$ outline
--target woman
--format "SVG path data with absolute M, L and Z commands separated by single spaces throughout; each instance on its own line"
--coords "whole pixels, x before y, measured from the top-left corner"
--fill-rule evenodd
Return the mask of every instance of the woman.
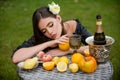
M 81 24 L 78 20 L 71 20 L 63 22 L 62 23 L 62 19 L 61 16 L 57 13 L 55 13 L 50 10 L 51 6 L 47 7 L 42 7 L 36 10 L 33 15 L 32 22 L 33 20 L 33 25 L 34 35 L 27 41 L 26 41 L 15 50 L 12 58 L 14 63 L 17 63 L 24 60 L 32 57 L 36 55 L 39 51 L 43 51 L 47 54 L 49 54 L 53 56 L 58 56 L 65 55 L 69 53 L 73 53 L 73 51 L 74 50 L 70 49 L 67 51 L 62 51 L 58 48 L 57 44 L 60 43 L 64 44 L 64 42 L 68 42 L 69 40 L 68 35 L 74 33 L 81 35 L 82 35 L 82 43 L 86 45 L 85 40 L 88 36 L 90 36 L 92 35 L 88 32 L 87 31 Z M 84 49 L 88 48 L 88 46 L 84 46 L 79 49 L 78 48 L 78 52 L 83 52 Z M 59 7 L 58 4 L 57 6 Z M 55 3 L 54 5 L 56 5 Z

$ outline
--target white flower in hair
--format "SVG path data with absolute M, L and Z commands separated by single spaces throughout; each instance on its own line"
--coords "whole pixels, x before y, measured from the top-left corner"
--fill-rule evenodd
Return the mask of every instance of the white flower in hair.
M 50 11 L 54 14 L 59 14 L 60 10 L 60 6 L 59 5 L 54 3 L 53 1 L 51 4 L 48 4 L 49 8 Z

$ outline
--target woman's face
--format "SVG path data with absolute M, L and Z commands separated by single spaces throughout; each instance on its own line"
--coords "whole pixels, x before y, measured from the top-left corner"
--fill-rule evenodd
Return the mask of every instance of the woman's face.
M 59 16 L 55 18 L 50 17 L 46 18 L 42 18 L 39 22 L 38 26 L 39 24 L 39 27 L 40 31 L 47 37 L 52 39 L 56 39 L 60 37 L 62 32 L 61 19 L 61 17 Z

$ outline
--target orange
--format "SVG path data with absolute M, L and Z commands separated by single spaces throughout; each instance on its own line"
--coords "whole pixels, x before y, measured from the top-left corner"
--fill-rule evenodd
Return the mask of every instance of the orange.
M 65 42 L 64 44 L 58 44 L 59 48 L 59 49 L 64 51 L 69 50 L 70 46 L 69 47 L 69 42 Z
M 49 62 L 45 62 L 43 63 L 43 67 L 44 69 L 49 71 L 54 69 L 55 63 L 51 61 Z
M 65 72 L 67 69 L 67 64 L 64 62 L 58 62 L 57 66 L 57 70 L 60 72 Z
M 79 64 L 80 61 L 84 59 L 83 55 L 79 53 L 74 53 L 71 57 L 72 64 L 73 63 Z
M 78 65 L 80 69 L 81 71 L 82 69 L 83 68 L 85 63 L 85 59 L 82 59 L 79 63 Z
M 79 69 L 78 64 L 74 63 L 71 63 L 69 66 L 69 68 L 70 72 L 74 73 L 78 71 Z
M 69 63 L 69 59 L 65 56 L 63 56 L 59 58 L 58 62 L 65 62 L 67 65 Z

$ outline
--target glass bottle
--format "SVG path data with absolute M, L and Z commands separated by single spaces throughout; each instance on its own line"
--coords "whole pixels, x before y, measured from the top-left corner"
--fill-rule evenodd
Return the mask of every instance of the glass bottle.
M 96 32 L 94 34 L 94 44 L 97 45 L 105 45 L 106 43 L 105 35 L 103 30 L 102 27 L 102 19 L 101 15 L 97 15 L 96 18 Z

